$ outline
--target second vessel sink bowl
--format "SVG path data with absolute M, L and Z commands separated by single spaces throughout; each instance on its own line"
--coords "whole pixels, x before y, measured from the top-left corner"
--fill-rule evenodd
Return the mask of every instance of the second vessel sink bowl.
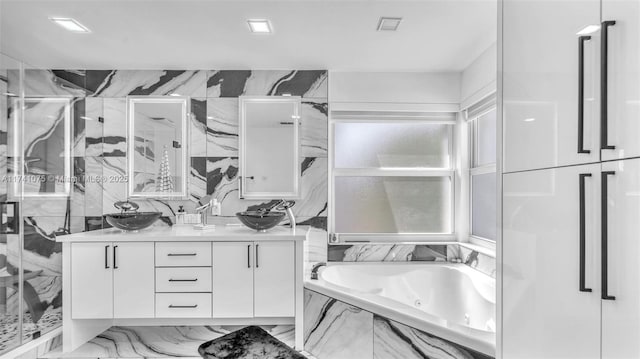
M 126 212 L 122 213 L 118 213 L 106 214 L 105 217 L 108 223 L 114 227 L 128 231 L 140 230 L 148 227 L 156 221 L 161 216 L 162 212 Z
M 235 214 L 240 220 L 243 224 L 250 228 L 258 231 L 263 232 L 276 226 L 279 224 L 286 214 L 287 213 L 273 211 L 269 212 L 257 211 L 248 211 L 244 212 L 239 212 Z

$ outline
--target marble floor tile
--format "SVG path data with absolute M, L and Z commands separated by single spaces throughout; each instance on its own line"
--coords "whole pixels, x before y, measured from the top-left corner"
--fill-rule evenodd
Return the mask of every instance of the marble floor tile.
M 46 354 L 42 358 L 84 358 L 88 359 L 129 358 L 201 358 L 198 352 L 198 347 L 205 342 L 215 339 L 245 327 L 240 326 L 167 326 L 165 327 L 113 327 L 69 353 L 62 353 L 60 349 Z M 273 326 L 260 326 L 276 338 L 289 346 L 293 346 L 294 338 L 294 327 L 289 325 Z

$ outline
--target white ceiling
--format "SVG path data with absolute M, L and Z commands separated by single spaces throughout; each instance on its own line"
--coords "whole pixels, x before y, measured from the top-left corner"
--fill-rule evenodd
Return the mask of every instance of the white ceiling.
M 83 0 L 69 1 L 47 0 L 0 0 L 0 51 L 36 67 L 47 68 L 125 69 L 321 69 L 359 71 L 461 71 L 496 40 L 496 0 L 354 1 L 303 1 L 125 0 Z M 90 34 L 72 34 L 48 20 L 50 16 L 75 18 L 91 30 Z M 268 35 L 250 34 L 246 21 L 250 18 L 268 18 L 271 22 L 275 33 Z M 379 16 L 404 17 L 398 32 L 376 32 Z

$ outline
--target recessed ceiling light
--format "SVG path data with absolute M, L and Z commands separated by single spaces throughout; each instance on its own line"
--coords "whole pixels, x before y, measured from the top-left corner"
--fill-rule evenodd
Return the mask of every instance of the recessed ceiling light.
M 76 20 L 71 18 L 66 18 L 50 17 L 49 19 L 60 26 L 72 32 L 83 33 L 88 33 L 91 31 L 87 27 L 83 25 Z
M 600 26 L 598 25 L 588 25 L 576 33 L 576 34 L 580 36 L 584 35 L 588 35 L 597 32 L 600 28 Z
M 246 21 L 248 22 L 251 32 L 256 33 L 271 33 L 272 31 L 271 26 L 269 21 L 265 19 L 251 19 Z
M 378 24 L 377 31 L 396 31 L 401 23 L 402 19 L 401 17 L 381 17 Z
M 535 121 L 535 118 L 528 118 L 524 119 L 524 122 L 531 122 Z

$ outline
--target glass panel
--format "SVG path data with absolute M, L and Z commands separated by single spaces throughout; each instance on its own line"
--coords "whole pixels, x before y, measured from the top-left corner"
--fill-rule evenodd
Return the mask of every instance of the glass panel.
M 8 163 L 14 160 L 9 159 L 8 146 L 9 134 L 8 129 L 12 128 L 9 119 L 20 114 L 15 110 L 19 102 L 18 96 L 20 85 L 19 70 L 20 66 L 18 62 L 0 54 L 0 135 L 0 162 L 0 202 L 4 204 L 0 205 L 0 215 L 2 219 L 0 229 L 0 355 L 14 348 L 20 344 L 20 310 L 19 306 L 23 296 L 18 290 L 19 276 L 21 265 L 19 260 L 20 244 L 20 237 L 16 234 L 6 234 L 14 231 L 19 225 L 19 213 L 16 213 L 17 208 L 6 202 L 15 201 L 14 196 L 10 196 L 13 173 L 8 170 Z
M 450 164 L 449 152 L 450 142 L 450 125 L 440 124 L 384 123 L 336 123 L 335 128 L 335 168 L 409 168 L 413 167 L 430 168 L 448 168 Z
M 481 116 L 476 120 L 477 126 L 477 133 L 476 145 L 477 153 L 475 158 L 477 162 L 475 166 L 481 166 L 496 163 L 496 111 L 495 109 Z
M 335 206 L 336 210 L 335 223 L 336 232 L 341 233 L 451 233 L 451 179 L 441 177 L 336 177 L 335 182 Z
M 476 236 L 495 240 L 496 236 L 496 173 L 488 173 L 486 174 L 474 175 L 471 177 L 472 185 L 472 234 Z

